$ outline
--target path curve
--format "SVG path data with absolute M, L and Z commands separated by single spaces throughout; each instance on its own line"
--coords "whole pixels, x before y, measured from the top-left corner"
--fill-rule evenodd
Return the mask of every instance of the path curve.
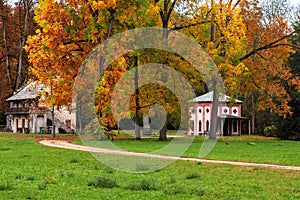
M 131 156 L 141 156 L 154 158 L 167 159 L 177 160 L 192 161 L 209 163 L 226 164 L 244 166 L 255 166 L 272 168 L 279 169 L 296 170 L 300 170 L 300 166 L 290 166 L 282 165 L 270 164 L 258 163 L 244 162 L 234 161 L 218 160 L 214 160 L 197 158 L 193 158 L 179 157 L 162 155 L 145 153 L 130 152 L 126 151 L 118 150 L 114 150 L 102 148 L 92 147 L 80 145 L 75 144 L 64 141 L 58 140 L 42 140 L 38 142 L 43 145 L 52 147 L 69 149 L 76 150 L 92 152 L 104 153 L 109 154 L 130 155 Z

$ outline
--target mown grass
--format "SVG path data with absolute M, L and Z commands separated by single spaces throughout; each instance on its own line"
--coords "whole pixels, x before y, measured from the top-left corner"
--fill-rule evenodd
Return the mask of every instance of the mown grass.
M 178 161 L 163 169 L 150 173 L 134 174 L 117 171 L 105 166 L 98 162 L 87 152 L 53 148 L 44 146 L 37 144 L 35 139 L 17 139 L 9 137 L 0 137 L 0 148 L 5 147 L 6 151 L 0 151 L 0 187 L 1 185 L 0 195 L 1 199 L 163 199 L 275 199 L 300 199 L 300 171 L 279 170 L 256 167 L 246 167 L 227 165 L 213 164 L 182 161 Z
M 205 158 L 211 159 L 226 160 L 253 162 L 273 164 L 292 165 L 300 166 L 300 156 L 300 142 L 296 141 L 287 141 L 270 138 L 254 136 L 242 136 L 240 137 L 223 137 L 219 139 L 213 149 Z M 125 150 L 135 152 L 152 152 L 161 148 L 168 144 L 170 141 L 166 142 L 162 142 L 155 139 L 143 139 L 141 140 L 114 140 L 113 144 L 119 148 Z M 197 137 L 190 146 L 183 156 L 188 157 L 199 157 L 199 151 L 203 143 L 203 137 Z M 84 145 L 101 147 L 106 148 L 110 148 L 106 141 L 74 141 L 78 144 L 84 143 Z

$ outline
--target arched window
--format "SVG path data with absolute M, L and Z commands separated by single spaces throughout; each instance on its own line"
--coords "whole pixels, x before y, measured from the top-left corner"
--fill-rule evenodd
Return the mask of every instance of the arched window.
M 199 124 L 199 129 L 198 127 L 200 133 L 201 131 L 202 133 L 202 121 L 200 119 Z
M 206 122 L 206 131 L 209 131 L 209 126 L 210 124 L 208 119 Z

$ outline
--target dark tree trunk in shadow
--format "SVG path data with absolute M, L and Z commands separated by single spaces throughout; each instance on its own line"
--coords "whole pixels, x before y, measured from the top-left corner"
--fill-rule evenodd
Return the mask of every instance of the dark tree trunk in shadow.
M 162 141 L 167 141 L 167 130 L 168 132 L 167 125 L 167 121 L 168 117 L 167 115 L 166 122 L 164 124 L 163 128 L 160 130 L 159 135 L 159 140 Z
M 140 133 L 139 120 L 139 113 L 140 109 L 139 100 L 139 87 L 138 78 L 139 74 L 138 69 L 138 56 L 135 56 L 135 67 L 136 65 L 135 74 L 135 91 L 136 89 L 135 102 L 135 133 L 136 139 L 139 140 L 141 139 Z

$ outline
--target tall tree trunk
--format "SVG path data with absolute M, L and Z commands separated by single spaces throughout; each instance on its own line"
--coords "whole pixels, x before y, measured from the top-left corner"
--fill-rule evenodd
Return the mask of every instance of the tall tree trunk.
M 77 103 L 78 101 L 77 106 L 79 105 L 79 114 L 77 113 L 76 115 L 78 116 L 79 128 L 79 133 L 81 136 L 82 132 L 82 102 L 81 97 L 77 97 Z
M 23 48 L 25 44 L 26 40 L 26 34 L 28 30 L 27 25 L 27 21 L 29 9 L 29 6 L 27 5 L 28 1 L 27 3 L 25 0 L 19 2 L 19 8 L 21 13 L 21 4 L 23 3 L 24 12 L 25 12 L 23 24 L 24 24 L 24 29 L 20 28 L 21 36 L 22 36 L 20 40 L 19 55 L 17 70 L 17 75 L 16 80 L 15 89 L 18 89 L 20 86 L 20 81 L 22 73 L 23 54 Z M 22 24 L 22 15 L 20 15 L 20 24 Z M 20 27 L 22 27 L 21 25 Z
M 55 124 L 54 119 L 55 121 L 54 112 L 54 105 L 52 105 L 52 109 L 51 113 L 52 117 L 52 133 L 53 137 L 57 136 L 55 134 Z
M 101 55 L 99 61 L 99 67 L 98 71 L 99 79 L 100 81 L 102 77 L 104 72 L 104 67 L 105 57 L 107 53 L 107 43 L 104 43 L 104 51 L 105 55 Z M 110 16 L 110 20 L 108 26 L 108 32 L 106 37 L 106 41 L 110 38 L 112 33 L 113 25 L 115 14 L 115 10 L 113 9 L 109 9 Z M 98 118 L 101 119 L 103 115 L 101 109 L 99 109 Z M 99 100 L 101 105 L 101 97 Z M 100 39 L 98 42 L 101 43 Z M 106 128 L 108 129 L 109 127 L 107 126 Z M 105 127 L 105 124 L 104 125 Z
M 117 133 L 119 136 L 120 132 L 120 121 L 118 121 L 117 124 L 118 128 Z
M 252 100 L 251 98 L 252 102 L 252 109 L 251 116 L 252 114 L 251 125 L 252 125 L 251 130 L 252 128 L 251 132 L 254 133 L 255 133 L 255 104 L 253 90 L 251 96 Z
M 211 121 L 209 133 L 209 139 L 216 139 L 217 125 L 218 104 L 218 94 L 216 84 L 216 77 L 214 76 L 218 75 L 214 72 L 212 74 L 212 85 L 213 95 L 212 108 Z M 214 15 L 214 11 L 212 11 L 212 16 L 210 28 L 210 38 L 211 42 L 214 42 L 215 38 L 215 34 Z M 211 3 L 211 9 L 215 8 L 214 7 L 214 0 L 212 0 Z
M 168 132 L 167 126 L 167 122 L 168 116 L 167 114 L 166 120 L 163 127 L 160 131 L 159 134 L 160 132 L 159 136 L 159 140 L 162 141 L 167 141 L 167 130 Z
M 160 16 L 163 28 L 163 33 L 162 38 L 163 36 L 163 41 L 167 46 L 168 38 L 168 24 L 171 14 L 173 11 L 177 0 L 173 0 L 172 4 L 170 0 L 164 0 L 164 5 L 162 9 L 160 11 Z M 167 125 L 168 115 L 167 113 L 166 121 L 163 127 L 160 131 L 159 134 L 160 132 L 159 140 L 164 141 L 168 140 L 167 139 L 167 130 L 168 132 Z M 166 58 L 165 63 L 161 63 L 163 64 L 167 64 L 167 60 Z M 169 3 L 171 3 L 170 8 L 169 7 Z M 166 80 L 162 80 L 165 81 L 166 83 Z M 168 78 L 166 77 L 165 77 L 166 79 Z M 157 0 L 156 3 L 158 2 Z
M 136 68 L 135 71 L 135 89 L 136 93 L 135 98 L 135 105 L 136 103 L 135 108 L 135 135 L 137 140 L 140 140 L 141 138 L 140 134 L 139 117 L 140 106 L 139 103 L 139 93 L 138 76 L 139 76 L 138 69 L 138 57 L 136 54 L 135 58 L 135 62 L 134 60 Z
M 216 85 L 216 81 L 213 76 L 213 95 L 212 108 L 211 121 L 209 133 L 209 139 L 216 139 L 217 125 L 218 106 L 218 93 Z

